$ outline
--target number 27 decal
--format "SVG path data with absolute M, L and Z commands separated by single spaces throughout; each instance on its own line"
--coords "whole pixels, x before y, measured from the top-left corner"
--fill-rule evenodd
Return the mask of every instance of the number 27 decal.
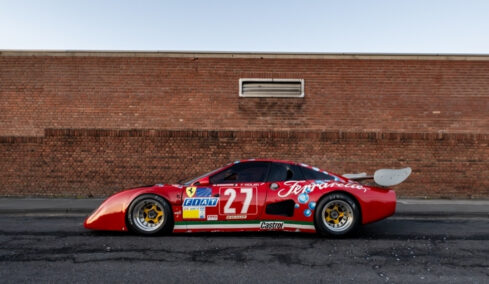
M 237 214 L 237 210 L 236 205 L 239 203 L 236 200 L 237 194 L 244 195 L 244 201 L 242 201 L 242 206 L 239 214 L 247 214 L 249 210 L 251 202 L 253 199 L 254 192 L 254 188 L 249 188 L 246 187 L 242 188 L 228 188 L 224 190 L 224 196 L 229 196 L 223 209 L 225 214 Z M 256 209 L 256 205 L 251 208 Z M 237 200 L 241 201 L 242 197 Z M 239 193 L 236 193 L 238 189 Z M 257 213 L 255 212 L 249 212 L 252 213 Z

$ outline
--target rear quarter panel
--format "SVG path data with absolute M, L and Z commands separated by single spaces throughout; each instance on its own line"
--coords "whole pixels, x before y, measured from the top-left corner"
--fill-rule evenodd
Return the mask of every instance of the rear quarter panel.
M 265 207 L 269 204 L 286 200 L 293 200 L 295 203 L 294 215 L 292 217 L 263 214 L 262 219 L 289 220 L 306 223 L 314 223 L 314 212 L 320 199 L 329 194 L 335 192 L 342 192 L 351 196 L 356 200 L 360 209 L 362 218 L 362 224 L 366 224 L 372 222 L 391 216 L 395 211 L 396 199 L 395 192 L 391 190 L 365 186 L 355 182 L 307 180 L 308 181 L 288 181 L 279 183 L 279 188 L 275 190 L 268 189 Z

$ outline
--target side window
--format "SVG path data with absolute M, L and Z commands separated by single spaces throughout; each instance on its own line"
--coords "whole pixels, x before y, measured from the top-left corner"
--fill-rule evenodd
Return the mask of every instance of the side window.
M 301 171 L 298 166 L 294 165 L 287 164 L 281 163 L 272 163 L 268 180 L 270 182 L 274 182 L 292 180 L 302 180 L 305 178 L 304 177 Z
M 306 180 L 330 180 L 334 179 L 334 177 L 330 175 L 326 174 L 322 172 L 316 171 L 308 168 L 302 167 L 301 166 L 302 171 L 304 174 Z
M 250 182 L 261 182 L 265 181 L 268 169 L 269 163 L 267 162 L 245 162 L 236 164 L 229 168 L 210 177 L 210 183 L 213 184 L 227 183 Z

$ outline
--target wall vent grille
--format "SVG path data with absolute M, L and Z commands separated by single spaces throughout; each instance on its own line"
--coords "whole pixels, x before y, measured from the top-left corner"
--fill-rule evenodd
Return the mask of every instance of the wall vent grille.
M 242 97 L 304 97 L 304 79 L 271 79 L 247 78 L 245 79 L 239 79 L 239 96 Z

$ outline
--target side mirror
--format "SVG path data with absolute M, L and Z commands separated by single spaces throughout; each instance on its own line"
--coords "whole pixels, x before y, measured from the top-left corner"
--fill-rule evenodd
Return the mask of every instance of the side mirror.
M 201 179 L 195 183 L 195 185 L 206 186 L 210 185 L 210 182 L 209 177 L 205 177 Z

